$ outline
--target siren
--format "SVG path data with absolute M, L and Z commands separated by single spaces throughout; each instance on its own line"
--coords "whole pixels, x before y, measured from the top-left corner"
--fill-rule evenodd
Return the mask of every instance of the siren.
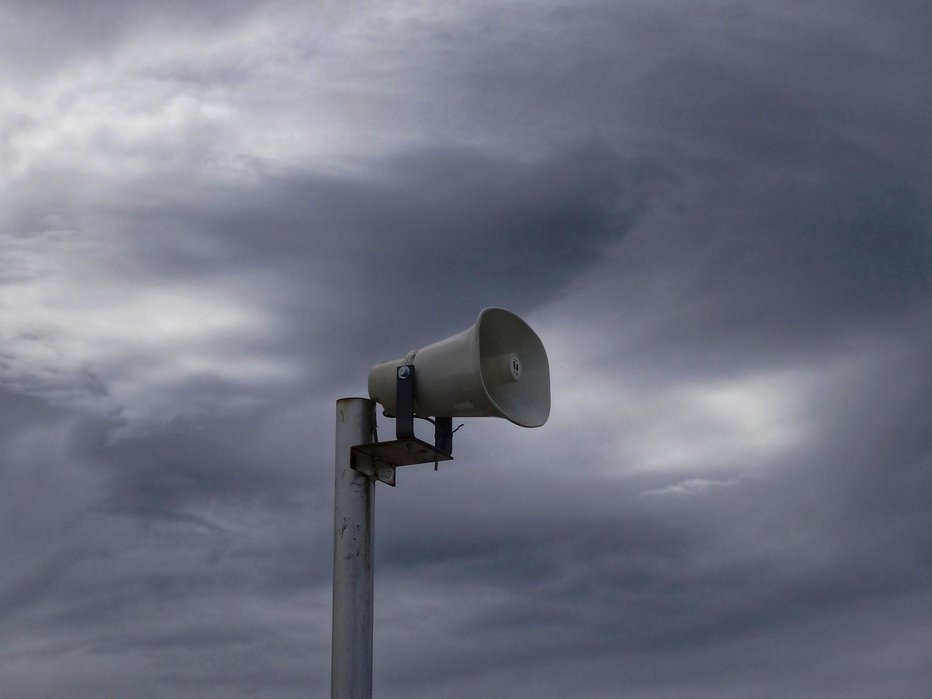
M 415 376 L 413 402 L 414 414 L 420 417 L 500 417 L 524 427 L 539 427 L 547 421 L 550 411 L 550 380 L 548 359 L 542 342 L 526 322 L 513 313 L 500 308 L 486 308 L 480 312 L 476 321 L 469 329 L 409 353 L 404 357 L 377 364 L 371 368 L 368 377 L 369 398 L 381 404 L 389 415 L 398 415 L 397 382 L 413 367 Z

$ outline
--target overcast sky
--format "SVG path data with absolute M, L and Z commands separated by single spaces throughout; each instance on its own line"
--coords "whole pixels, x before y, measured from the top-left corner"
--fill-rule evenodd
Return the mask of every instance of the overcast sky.
M 932 673 L 932 9 L 914 0 L 585 0 L 581 2 L 171 2 L 2 0 L 0 28 L 0 694 L 18 699 L 329 697 L 334 401 L 365 392 L 368 367 L 469 327 L 483 306 L 501 306 L 522 315 L 542 338 L 552 365 L 553 410 L 546 426 L 529 431 L 495 419 L 463 421 L 449 466 L 410 466 L 376 493 L 375 695 L 381 699 L 554 698 L 720 699 L 758 697 L 925 699 Z

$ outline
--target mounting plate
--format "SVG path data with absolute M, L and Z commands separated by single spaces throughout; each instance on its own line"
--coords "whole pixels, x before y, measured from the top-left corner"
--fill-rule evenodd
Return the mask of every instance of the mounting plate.
M 395 486 L 395 467 L 400 466 L 453 460 L 451 455 L 426 442 L 415 437 L 407 437 L 390 441 L 356 445 L 351 448 L 351 467 L 357 471 L 391 486 Z

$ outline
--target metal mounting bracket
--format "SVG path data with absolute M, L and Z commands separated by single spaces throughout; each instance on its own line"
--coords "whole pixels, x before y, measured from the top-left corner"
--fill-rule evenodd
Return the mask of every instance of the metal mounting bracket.
M 414 402 L 415 368 L 409 364 L 398 367 L 396 385 L 396 440 L 356 445 L 351 448 L 351 468 L 374 479 L 395 487 L 395 467 L 433 462 L 436 466 L 439 462 L 452 460 L 452 417 L 438 417 L 433 420 L 435 428 L 435 444 L 432 445 L 414 436 Z

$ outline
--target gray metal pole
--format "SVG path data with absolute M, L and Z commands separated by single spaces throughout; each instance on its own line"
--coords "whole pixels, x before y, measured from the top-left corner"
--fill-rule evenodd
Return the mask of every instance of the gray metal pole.
M 331 690 L 331 699 L 372 699 L 373 619 L 373 509 L 374 481 L 352 469 L 350 463 L 350 450 L 353 445 L 374 442 L 375 402 L 362 398 L 342 398 L 336 404 L 334 537 Z

